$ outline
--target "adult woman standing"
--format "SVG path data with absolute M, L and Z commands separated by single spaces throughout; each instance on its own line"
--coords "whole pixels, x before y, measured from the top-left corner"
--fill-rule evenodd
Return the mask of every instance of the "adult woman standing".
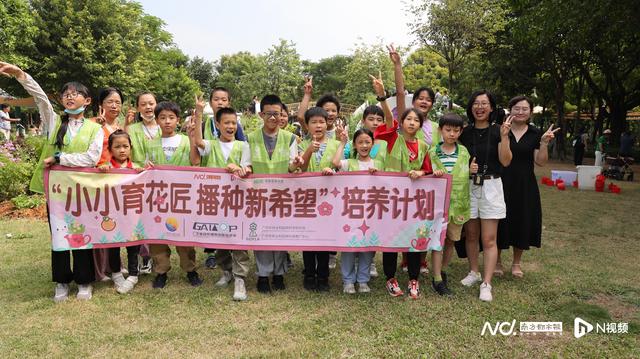
M 500 249 L 508 249 L 511 245 L 514 251 L 511 271 L 513 276 L 520 278 L 524 275 L 521 268 L 521 259 L 524 250 L 528 250 L 530 246 L 541 247 L 541 226 L 542 218 L 540 196 L 533 165 L 544 166 L 548 159 L 548 144 L 554 137 L 554 133 L 561 128 L 553 129 L 553 123 L 545 133 L 529 124 L 533 106 L 532 100 L 524 96 L 516 96 L 510 100 L 508 106 L 512 121 L 511 130 L 509 134 L 511 152 L 513 157 L 510 166 L 504 169 L 502 177 L 507 213 L 506 218 L 501 220 L 499 226 L 498 245 Z M 494 274 L 499 275 L 503 273 L 499 250 L 498 261 Z
M 501 176 L 503 167 L 509 166 L 512 158 L 509 136 L 511 121 L 510 116 L 499 126 L 490 122 L 491 115 L 496 108 L 496 102 L 494 96 L 485 89 L 472 94 L 467 106 L 467 116 L 473 123 L 465 128 L 460 138 L 461 143 L 469 150 L 472 158 L 471 166 L 478 166 L 477 174 L 472 177 L 470 187 L 471 209 L 471 219 L 465 224 L 466 238 L 466 248 L 470 269 L 470 273 L 460 282 L 466 286 L 471 286 L 483 280 L 479 272 L 478 258 L 479 254 L 479 241 L 481 237 L 484 253 L 484 280 L 481 285 L 479 298 L 483 301 L 492 301 L 491 281 L 497 261 L 498 253 L 496 243 L 498 220 L 506 217 L 506 213 Z

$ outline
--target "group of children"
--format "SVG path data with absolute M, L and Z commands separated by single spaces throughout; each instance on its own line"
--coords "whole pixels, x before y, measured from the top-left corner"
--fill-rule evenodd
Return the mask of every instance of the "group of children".
M 387 103 L 381 79 L 373 77 L 373 86 L 381 105 L 366 107 L 359 127 L 350 140 L 347 130 L 336 121 L 341 106 L 334 96 L 323 96 L 315 106 L 307 109 L 312 93 L 311 78 L 305 84 L 305 93 L 298 116 L 305 133 L 304 139 L 282 129 L 289 112 L 277 95 L 264 95 L 260 104 L 263 127 L 249 134 L 242 133 L 235 110 L 229 107 L 229 91 L 216 87 L 208 97 L 215 116 L 202 120 L 206 101 L 197 97 L 193 116 L 185 123 L 186 135 L 177 131 L 182 118 L 180 108 L 173 102 L 156 102 L 155 95 L 145 92 L 136 97 L 136 111 L 128 111 L 124 124 L 117 121 L 124 98 L 117 89 L 108 89 L 105 96 L 101 96 L 98 120 L 85 118 L 85 110 L 92 102 L 86 86 L 76 82 L 66 83 L 59 93 L 65 114 L 61 117 L 57 116 L 45 93 L 30 76 L 14 65 L 0 62 L 0 73 L 15 77 L 35 99 L 48 134 L 48 140 L 31 183 L 31 191 L 43 193 L 43 168 L 56 164 L 73 167 L 98 167 L 105 172 L 112 168 L 134 168 L 140 170 L 153 165 L 196 166 L 222 168 L 241 177 L 252 174 L 279 174 L 306 171 L 331 175 L 337 171 L 402 172 L 414 180 L 426 175 L 452 175 L 453 181 L 446 240 L 441 251 L 432 251 L 432 287 L 439 295 L 451 295 L 444 269 L 450 260 L 454 241 L 460 240 L 462 224 L 469 219 L 469 176 L 478 170 L 466 149 L 457 142 L 463 127 L 463 118 L 454 114 L 445 114 L 437 124 L 425 118 L 435 98 L 431 89 L 423 88 L 415 92 L 412 109 L 398 106 L 399 117 L 395 119 Z M 52 252 L 52 279 L 56 283 L 54 301 L 63 301 L 69 296 L 69 283 L 75 281 L 78 285 L 77 299 L 90 299 L 92 295 L 91 283 L 96 279 L 93 249 Z M 215 285 L 221 287 L 234 281 L 234 300 L 247 300 L 245 280 L 250 270 L 250 257 L 246 250 L 218 250 L 216 257 L 223 274 Z M 281 251 L 254 251 L 257 268 L 257 291 L 263 293 L 285 289 L 284 275 L 288 269 L 288 253 Z M 374 252 L 341 253 L 341 267 L 344 293 L 369 292 Z M 328 291 L 330 263 L 335 253 L 306 251 L 302 254 L 304 265 L 303 287 L 308 290 Z M 111 277 L 118 293 L 128 293 L 137 283 L 140 246 L 127 247 L 128 273 L 126 280 L 121 269 L 119 248 L 108 250 Z M 170 249 L 168 245 L 152 244 L 149 249 L 155 275 L 152 288 L 165 288 L 170 267 Z M 403 253 L 409 280 L 406 289 L 409 297 L 415 299 L 420 296 L 419 274 L 426 271 L 424 252 Z M 397 252 L 383 252 L 382 257 L 387 290 L 394 298 L 404 294 L 396 278 L 398 256 Z M 203 283 L 197 271 L 195 247 L 176 247 L 182 267 L 192 287 Z M 73 254 L 73 269 L 70 258 Z

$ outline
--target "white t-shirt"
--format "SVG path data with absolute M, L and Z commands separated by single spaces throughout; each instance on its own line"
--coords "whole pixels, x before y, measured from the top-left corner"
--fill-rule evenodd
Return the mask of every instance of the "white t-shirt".
M 368 161 L 362 161 L 358 160 L 358 164 L 359 170 L 368 170 L 375 167 L 374 161 L 371 159 Z M 345 172 L 349 170 L 349 160 L 345 159 L 340 161 L 341 166 L 340 167 L 340 171 L 345 171 Z
M 11 127 L 10 122 L 5 120 L 6 119 L 8 120 L 10 117 L 6 112 L 2 111 L 0 111 L 0 129 L 3 129 L 10 130 Z
M 173 135 L 175 136 L 165 138 L 161 138 L 162 144 L 162 148 L 165 155 L 166 160 L 169 161 L 178 148 L 181 141 L 181 137 L 179 134 Z
M 242 151 L 240 167 L 246 167 L 251 165 L 250 148 L 248 142 L 242 142 Z M 227 142 L 219 141 L 222 152 L 224 160 L 227 161 L 230 154 L 232 150 L 234 142 Z M 205 156 L 211 154 L 211 141 L 205 140 L 205 145 L 204 149 L 198 147 L 198 150 L 201 156 Z

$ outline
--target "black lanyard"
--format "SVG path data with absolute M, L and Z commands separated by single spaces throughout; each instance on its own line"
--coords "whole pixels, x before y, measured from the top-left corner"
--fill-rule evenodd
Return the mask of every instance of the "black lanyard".
M 491 126 L 490 124 L 488 128 L 487 126 L 487 137 L 485 155 L 485 161 L 484 161 L 482 170 L 480 174 L 485 175 L 488 168 L 489 153 L 491 136 Z M 473 149 L 474 157 L 478 158 L 477 157 L 478 152 L 477 150 L 477 146 L 479 141 L 478 136 L 478 132 L 474 125 L 472 130 L 473 132 Z

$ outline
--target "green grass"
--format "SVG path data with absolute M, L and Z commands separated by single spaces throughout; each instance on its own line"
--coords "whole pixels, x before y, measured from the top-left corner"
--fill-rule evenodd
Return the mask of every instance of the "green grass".
M 467 273 L 466 261 L 455 259 L 449 271 L 455 298 L 440 298 L 422 281 L 423 296 L 417 301 L 387 296 L 382 278 L 373 279 L 371 295 L 342 295 L 339 271 L 332 271 L 330 294 L 311 294 L 302 289 L 301 256 L 293 253 L 295 268 L 285 277 L 289 288 L 283 293 L 265 296 L 255 292 L 255 276 L 248 279 L 249 301 L 241 303 L 231 301 L 232 288 L 214 289 L 213 284 L 220 274 L 218 270 L 199 270 L 205 276 L 205 285 L 196 289 L 189 287 L 175 260 L 166 290 L 151 290 L 151 276 L 143 276 L 131 295 L 118 295 L 109 284 L 96 284 L 92 301 L 82 302 L 72 299 L 57 305 L 52 302 L 53 285 L 50 281 L 50 259 L 48 229 L 45 221 L 0 219 L 0 357 L 272 357 L 531 357 L 640 357 L 640 285 L 638 280 L 640 243 L 639 238 L 640 184 L 621 183 L 622 195 L 568 190 L 563 192 L 547 187 L 541 188 L 543 207 L 543 247 L 525 253 L 523 268 L 525 279 L 515 280 L 509 274 L 494 280 L 494 301 L 489 304 L 478 301 L 478 288 L 466 289 L 457 282 Z M 481 337 L 483 322 L 513 321 L 564 321 L 564 335 L 558 336 Z M 588 334 L 579 340 L 572 337 L 573 320 L 576 315 L 592 322 L 630 322 L 630 334 Z M 503 263 L 509 268 L 511 254 L 505 254 Z M 403 286 L 408 279 L 402 274 L 399 280 Z M 205 256 L 198 250 L 200 264 Z M 559 165 L 550 165 L 542 174 Z M 13 233 L 13 238 L 5 238 L 5 233 Z M 379 254 L 375 260 L 382 269 Z

